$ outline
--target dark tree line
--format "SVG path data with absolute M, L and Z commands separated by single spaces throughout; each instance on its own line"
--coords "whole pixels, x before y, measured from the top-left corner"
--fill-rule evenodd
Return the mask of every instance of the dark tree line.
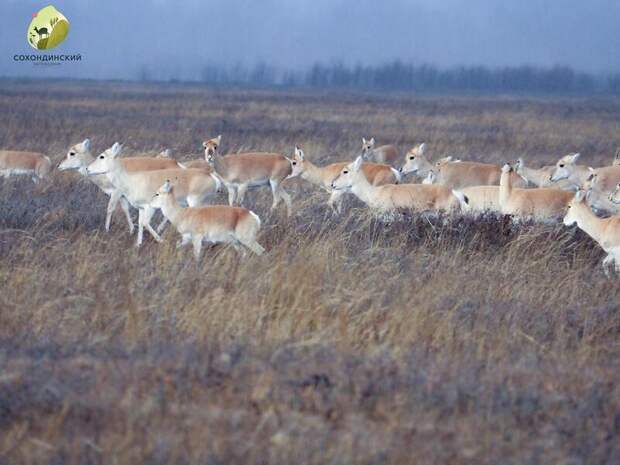
M 414 65 L 395 61 L 384 65 L 370 66 L 348 66 L 341 64 L 316 64 L 306 71 L 280 71 L 266 64 L 259 64 L 252 68 L 247 68 L 239 65 L 231 68 L 205 67 L 201 74 L 201 81 L 211 85 L 237 85 L 267 87 L 275 86 L 296 88 L 331 89 L 382 91 L 402 91 L 422 93 L 530 93 L 553 94 L 589 94 L 593 93 L 620 94 L 620 73 L 606 76 L 578 72 L 566 66 L 556 66 L 549 68 L 526 66 L 495 68 L 480 66 L 462 66 L 445 69 L 430 65 Z

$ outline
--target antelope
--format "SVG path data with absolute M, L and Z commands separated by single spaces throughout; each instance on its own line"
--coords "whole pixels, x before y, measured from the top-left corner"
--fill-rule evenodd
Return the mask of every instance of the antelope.
M 424 152 L 427 144 L 423 143 L 410 150 L 407 154 L 405 163 L 400 170 L 402 174 L 414 173 L 418 175 L 427 177 L 426 183 L 433 183 L 447 186 L 453 189 L 460 190 L 465 187 L 481 185 L 499 185 L 501 171 L 499 167 L 495 165 L 457 160 L 454 160 L 450 157 L 446 157 L 438 161 L 435 166 L 425 157 Z M 525 181 L 516 174 L 512 173 L 514 187 L 525 187 Z M 428 178 L 431 171 L 435 173 Z
M 245 208 L 220 205 L 182 208 L 177 201 L 177 197 L 174 192 L 176 187 L 167 179 L 164 184 L 157 190 L 151 202 L 152 207 L 161 209 L 164 216 L 177 230 L 183 237 L 176 247 L 180 247 L 192 242 L 195 258 L 199 259 L 201 255 L 201 249 L 203 241 L 215 243 L 229 243 L 245 255 L 242 245 L 259 255 L 264 254 L 264 248 L 257 242 L 256 238 L 261 226 L 260 218 L 253 212 Z
M 614 159 L 612 163 L 613 166 L 617 166 L 620 165 L 620 147 L 618 147 L 615 153 Z
M 515 165 L 515 172 L 529 184 L 532 184 L 537 187 L 555 187 L 567 190 L 577 190 L 579 186 L 567 178 L 553 183 L 550 178 L 555 169 L 555 165 L 548 165 L 537 169 L 526 167 L 523 159 L 519 158 Z
M 118 156 L 121 150 L 120 144 L 115 143 L 112 147 L 100 154 L 86 169 L 89 176 L 105 174 L 118 193 L 126 198 L 130 204 L 139 210 L 137 246 L 141 245 L 143 238 L 143 230 L 146 229 L 156 241 L 160 242 L 162 237 L 150 226 L 150 221 L 155 211 L 149 204 L 158 188 L 168 179 L 175 179 L 176 184 L 175 195 L 177 199 L 192 207 L 203 203 L 206 197 L 217 191 L 219 181 L 213 176 L 201 170 L 179 168 L 148 171 L 130 171 L 126 169 L 122 161 Z M 158 228 L 161 232 L 166 222 L 165 220 Z
M 375 148 L 375 140 L 374 137 L 368 140 L 362 137 L 362 157 L 367 160 L 373 160 L 377 163 L 384 164 L 393 164 L 397 161 L 399 157 L 397 148 L 393 145 L 384 145 Z
M 289 217 L 292 212 L 291 196 L 284 190 L 281 184 L 292 172 L 292 167 L 288 158 L 281 154 L 256 152 L 235 154 L 223 156 L 218 153 L 221 140 L 221 134 L 217 137 L 203 142 L 203 147 L 205 151 L 205 158 L 208 163 L 212 164 L 215 175 L 222 180 L 228 191 L 229 205 L 242 204 L 248 188 L 257 187 L 267 185 L 271 187 L 273 198 L 272 209 L 276 208 L 280 200 L 284 201 Z
M 47 177 L 51 171 L 52 165 L 50 158 L 43 154 L 35 152 L 17 151 L 0 150 L 0 176 L 7 178 L 14 175 L 23 175 L 30 176 L 35 185 L 39 179 L 43 179 Z
M 115 187 L 106 175 L 94 175 L 87 178 L 110 197 L 106 210 L 105 229 L 109 232 L 112 215 L 116 208 L 119 202 L 128 222 L 130 234 L 133 234 L 134 228 L 134 224 L 129 209 L 129 203 Z M 86 168 L 96 159 L 90 152 L 91 144 L 90 139 L 86 139 L 82 142 L 74 145 L 69 148 L 66 158 L 62 160 L 58 167 L 59 171 L 67 171 L 74 170 L 79 172 L 82 176 L 87 176 Z M 168 156 L 163 158 L 161 153 L 159 157 L 155 158 L 147 157 L 133 157 L 120 159 L 121 163 L 128 172 L 147 171 L 163 169 L 180 168 L 176 161 Z
M 575 195 L 568 205 L 568 209 L 563 221 L 564 225 L 569 226 L 575 224 L 584 231 L 601 246 L 607 255 L 602 264 L 605 274 L 609 276 L 607 267 L 615 262 L 615 268 L 616 272 L 620 272 L 620 216 L 615 216 L 608 218 L 598 218 L 590 209 L 584 201 L 586 194 L 583 190 L 579 190 Z
M 550 176 L 550 181 L 554 183 L 566 179 L 578 186 L 582 186 L 585 181 L 589 178 L 590 174 L 594 171 L 593 168 L 581 165 L 577 165 L 576 162 L 580 156 L 580 152 L 566 155 L 559 159 L 555 166 L 555 168 Z
M 511 174 L 514 170 L 509 164 L 505 164 L 501 170 L 501 176 L 499 190 L 499 203 L 502 213 L 512 215 L 520 219 L 525 218 L 530 218 L 537 221 L 548 222 L 552 222 L 561 219 L 566 211 L 566 207 L 573 197 L 573 193 L 559 189 L 553 188 L 517 189 L 513 189 Z
M 290 160 L 292 167 L 292 173 L 289 177 L 294 177 L 298 176 L 322 188 L 331 194 L 327 203 L 333 211 L 337 213 L 341 212 L 343 190 L 336 190 L 331 187 L 333 180 L 337 177 L 348 162 L 333 163 L 322 167 L 317 166 L 305 157 L 303 150 L 296 146 L 294 153 L 294 158 Z M 371 184 L 375 186 L 387 184 L 396 184 L 400 182 L 400 175 L 398 171 L 388 165 L 371 163 L 362 163 L 362 169 L 365 176 Z
M 445 186 L 413 184 L 390 184 L 379 186 L 372 185 L 366 177 L 363 168 L 363 159 L 360 155 L 355 161 L 346 165 L 332 182 L 332 188 L 336 190 L 349 190 L 372 209 L 382 212 L 386 212 L 400 208 L 405 208 L 418 211 L 437 210 L 450 210 L 459 206 L 458 193 L 454 192 Z

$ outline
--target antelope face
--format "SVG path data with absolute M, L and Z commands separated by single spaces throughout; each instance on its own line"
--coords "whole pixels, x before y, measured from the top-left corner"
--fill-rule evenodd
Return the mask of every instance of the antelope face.
M 364 138 L 362 138 L 362 149 L 361 153 L 363 157 L 367 159 L 370 155 L 374 149 L 375 145 L 375 142 L 374 137 L 368 140 Z
M 66 158 L 61 161 L 57 168 L 61 171 L 72 170 L 81 170 L 86 168 L 90 160 L 90 139 L 85 139 L 82 143 L 76 144 L 69 148 Z
M 205 156 L 205 160 L 211 164 L 215 155 L 221 143 L 221 135 L 216 136 L 218 137 L 204 141 L 202 145 L 204 149 Z
M 293 177 L 300 176 L 304 171 L 304 152 L 300 148 L 296 146 L 293 158 L 290 161 L 292 169 L 291 175 L 288 177 Z
M 162 208 L 164 201 L 165 197 L 170 194 L 172 190 L 172 186 L 170 180 L 166 180 L 164 184 L 160 187 L 154 195 L 150 203 L 151 206 L 155 208 Z
M 427 169 L 431 166 L 429 162 L 424 155 L 426 144 L 422 143 L 410 149 L 406 156 L 406 160 L 404 165 L 400 168 L 400 172 L 404 174 L 421 172 Z
M 550 182 L 556 182 L 565 179 L 569 178 L 574 171 L 574 166 L 576 162 L 580 155 L 579 153 L 567 155 L 561 158 L 556 164 L 555 170 L 553 172 L 550 177 Z
M 99 155 L 86 169 L 88 175 L 99 175 L 108 173 L 112 169 L 113 160 L 119 155 L 121 150 L 121 146 L 119 143 L 115 143 L 114 145 Z
M 344 167 L 338 176 L 332 181 L 331 187 L 335 190 L 347 190 L 351 188 L 355 183 L 355 179 L 359 172 L 361 168 L 363 160 L 362 156 L 359 156 L 355 161 L 351 163 Z
M 583 202 L 587 194 L 582 190 L 576 192 L 575 196 L 567 206 L 567 211 L 563 220 L 563 224 L 566 226 L 571 226 L 577 223 L 577 211 L 580 206 Z

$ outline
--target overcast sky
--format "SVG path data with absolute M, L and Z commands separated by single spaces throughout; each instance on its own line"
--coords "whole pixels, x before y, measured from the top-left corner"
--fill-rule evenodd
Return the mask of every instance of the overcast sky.
M 32 13 L 47 5 L 48 1 L 0 0 L 0 76 L 61 76 L 134 79 L 144 65 L 163 78 L 196 79 L 206 63 L 230 67 L 238 63 L 250 66 L 262 61 L 280 68 L 302 69 L 318 61 L 328 63 L 339 61 L 346 63 L 380 64 L 398 58 L 405 62 L 434 64 L 444 67 L 463 64 L 496 66 L 528 64 L 546 66 L 561 64 L 592 72 L 620 72 L 620 0 L 275 0 L 60 0 L 52 2 L 71 22 L 69 38 L 54 52 L 83 54 L 83 62 L 55 67 L 42 67 L 13 62 L 13 54 L 34 52 L 26 42 L 26 32 Z

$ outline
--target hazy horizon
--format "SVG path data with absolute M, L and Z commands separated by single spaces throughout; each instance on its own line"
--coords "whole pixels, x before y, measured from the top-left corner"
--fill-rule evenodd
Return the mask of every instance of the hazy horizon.
M 267 0 L 259 3 L 240 0 L 202 2 L 198 0 L 147 0 L 138 5 L 118 1 L 68 0 L 52 2 L 69 19 L 71 26 L 69 37 L 61 46 L 47 53 L 80 53 L 84 59 L 78 63 L 42 67 L 13 61 L 13 54 L 36 53 L 25 41 L 26 31 L 32 14 L 49 3 L 18 0 L 5 0 L 0 7 L 0 14 L 8 20 L 0 30 L 0 76 L 63 77 L 106 79 L 137 79 L 144 68 L 156 79 L 199 80 L 205 66 L 232 67 L 239 65 L 250 67 L 262 62 L 277 69 L 304 70 L 316 62 L 373 65 L 399 60 L 406 63 L 429 64 L 441 67 L 481 65 L 491 67 L 530 65 L 544 67 L 567 65 L 578 71 L 593 73 L 617 73 L 620 69 L 620 36 L 615 29 L 620 16 L 620 3 L 609 0 L 595 0 L 586 4 L 572 0 L 559 4 L 541 0 L 509 2 L 446 0 L 439 4 L 430 0 L 396 0 L 382 4 L 367 0 L 335 0 L 301 1 Z

